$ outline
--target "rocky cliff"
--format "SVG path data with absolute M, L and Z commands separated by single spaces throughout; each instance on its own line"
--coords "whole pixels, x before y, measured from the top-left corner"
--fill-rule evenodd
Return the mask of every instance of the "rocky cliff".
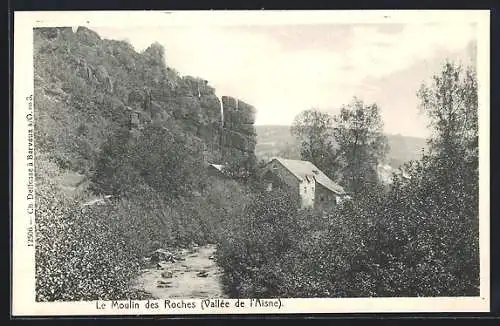
M 167 58 L 164 47 L 156 43 L 139 53 L 128 42 L 103 39 L 95 32 L 85 27 L 61 27 L 57 28 L 38 28 L 34 30 L 35 102 L 38 126 L 37 141 L 41 148 L 54 154 L 61 166 L 84 173 L 89 173 L 100 146 L 111 133 L 125 125 L 135 128 L 152 123 L 160 124 L 167 128 L 173 124 L 177 126 L 203 151 L 207 161 L 221 163 L 234 156 L 253 157 L 256 140 L 254 124 L 256 111 L 252 106 L 228 95 L 219 98 L 207 80 L 191 76 L 182 76 L 166 64 Z

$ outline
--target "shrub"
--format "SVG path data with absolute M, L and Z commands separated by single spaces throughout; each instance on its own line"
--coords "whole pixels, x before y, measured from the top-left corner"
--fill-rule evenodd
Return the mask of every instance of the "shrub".
M 38 194 L 37 222 L 36 267 L 36 292 L 38 301 L 48 301 L 125 299 L 134 296 L 129 287 L 129 283 L 139 271 L 139 258 L 131 245 L 125 242 L 121 235 L 115 233 L 113 225 L 116 221 L 115 212 L 91 208 L 81 212 L 79 205 L 58 203 L 45 197 L 47 194 Z
M 54 180 L 61 172 L 56 164 L 49 161 L 44 154 L 39 154 L 36 161 L 37 175 L 36 200 L 36 301 L 52 301 L 114 299 L 136 297 L 137 293 L 130 290 L 129 283 L 138 272 L 139 256 L 135 247 L 123 237 L 121 225 L 126 229 L 125 220 L 113 206 L 99 206 L 82 208 L 81 204 L 61 192 Z
M 227 237 L 219 239 L 217 254 L 219 265 L 225 270 L 224 282 L 228 292 L 235 296 L 243 296 L 252 294 L 254 296 L 264 295 L 273 290 L 272 273 L 267 278 L 265 273 L 258 274 L 267 265 L 272 266 L 277 256 L 286 251 L 289 240 L 286 234 L 280 231 L 280 221 L 296 213 L 296 208 L 292 201 L 285 193 L 275 192 L 272 196 L 260 195 L 245 210 L 240 216 L 236 217 L 233 226 L 226 231 Z
M 201 244 L 217 241 L 231 224 L 231 217 L 245 208 L 250 197 L 243 188 L 234 181 L 222 182 L 207 179 L 202 160 L 203 142 L 187 129 L 210 120 L 218 120 L 219 105 L 208 108 L 202 107 L 199 99 L 190 97 L 192 91 L 177 72 L 165 66 L 163 49 L 155 45 L 139 54 L 128 43 L 101 39 L 88 30 L 81 30 L 77 35 L 67 31 L 63 34 L 37 28 L 34 32 L 34 43 L 36 143 L 37 203 L 36 257 L 37 301 L 112 299 L 133 297 L 129 284 L 137 275 L 140 259 L 159 246 L 186 246 L 194 242 Z M 154 110 L 162 119 L 154 118 L 144 130 L 134 133 L 128 131 L 129 114 L 124 108 L 125 104 L 137 109 L 142 109 L 142 103 L 127 103 L 130 94 L 145 87 L 151 91 Z M 67 196 L 56 184 L 57 176 L 64 171 L 78 172 L 90 179 L 90 193 L 79 188 L 76 195 Z M 82 202 L 93 199 L 96 194 L 113 195 L 113 201 L 107 204 L 82 208 Z M 199 115 L 189 117 L 198 121 L 184 121 L 184 115 L 176 120 L 170 113 L 187 110 L 191 112 L 197 111 Z M 205 87 L 203 97 L 216 99 L 213 88 Z M 113 89 L 105 89 L 101 83 L 108 78 L 113 81 Z M 211 155 L 218 156 L 217 149 Z
M 428 191 L 428 182 L 414 175 L 409 184 L 396 183 L 389 194 L 379 192 L 354 201 L 331 212 L 327 219 L 313 211 L 292 209 L 283 196 L 273 195 L 268 198 L 260 197 L 241 214 L 239 227 L 231 229 L 226 238 L 220 240 L 217 254 L 219 263 L 225 272 L 224 283 L 232 297 L 344 297 L 441 296 L 478 295 L 479 260 L 477 239 L 478 221 L 473 217 L 465 215 L 461 208 L 451 209 L 433 203 Z M 439 191 L 439 186 L 435 185 L 432 191 Z

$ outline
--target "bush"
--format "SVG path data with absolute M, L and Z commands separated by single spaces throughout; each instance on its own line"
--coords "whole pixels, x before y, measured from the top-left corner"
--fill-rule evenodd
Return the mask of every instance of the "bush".
M 284 193 L 276 192 L 270 197 L 262 194 L 256 198 L 254 202 L 248 206 L 240 216 L 236 217 L 231 228 L 226 231 L 227 237 L 219 239 L 217 254 L 219 264 L 225 271 L 224 282 L 228 292 L 233 296 L 244 296 L 252 294 L 254 297 L 264 295 L 273 290 L 272 273 L 268 275 L 271 279 L 264 273 L 258 274 L 264 266 L 272 266 L 277 256 L 286 251 L 290 240 L 285 233 L 280 231 L 281 220 L 296 214 L 297 209 L 290 198 Z
M 430 188 L 428 181 L 434 168 L 414 175 L 409 184 L 397 180 L 388 194 L 381 192 L 366 194 L 365 198 L 354 201 L 335 210 L 326 218 L 314 211 L 292 209 L 291 203 L 286 200 L 284 196 L 275 194 L 267 198 L 263 195 L 243 212 L 237 228 L 231 229 L 226 238 L 220 240 L 217 253 L 219 263 L 224 271 L 224 283 L 231 297 L 386 297 L 451 296 L 478 295 L 479 259 L 477 237 L 478 225 L 476 217 L 465 214 L 466 210 L 459 207 L 452 210 L 447 206 L 434 203 L 428 189 L 441 193 L 437 184 Z M 429 174 L 429 178 L 417 179 L 417 175 L 424 176 Z M 449 194 L 446 201 L 451 200 Z
M 38 193 L 37 226 L 36 270 L 36 287 L 37 301 L 97 300 L 126 299 L 134 296 L 129 287 L 129 282 L 139 273 L 139 258 L 133 247 L 123 239 L 121 235 L 115 232 L 114 223 L 121 222 L 115 211 L 104 211 L 100 208 L 81 211 L 79 205 L 58 203 Z
M 219 114 L 219 105 L 208 108 L 202 107 L 198 98 L 190 96 L 193 90 L 177 72 L 165 66 L 163 49 L 156 44 L 139 54 L 128 43 L 101 39 L 91 31 L 81 29 L 77 35 L 70 32 L 58 33 L 51 30 L 34 29 L 34 43 L 36 143 L 37 203 L 36 257 L 37 301 L 112 299 L 135 297 L 128 284 L 137 276 L 140 260 L 156 247 L 187 246 L 194 242 L 201 244 L 217 241 L 231 223 L 231 216 L 245 208 L 249 197 L 243 187 L 232 181 L 208 180 L 202 158 L 205 141 L 186 129 L 216 119 L 215 113 Z M 132 133 L 128 130 L 129 112 L 124 109 L 126 103 L 135 109 L 142 109 L 142 103 L 127 103 L 130 94 L 145 87 L 151 92 L 156 116 L 143 130 Z M 81 188 L 62 191 L 57 185 L 57 176 L 64 171 L 78 172 L 90 180 L 89 193 Z M 82 208 L 81 203 L 102 194 L 113 195 L 113 200 L 105 205 L 99 205 Z M 184 122 L 184 115 L 177 120 L 171 116 L 173 111 L 199 112 L 191 118 L 197 121 Z M 213 88 L 203 87 L 203 98 L 217 99 Z M 109 78 L 113 83 L 113 89 L 105 89 L 101 83 Z M 213 149 L 211 155 L 220 156 L 219 149 Z M 205 137 L 213 141 L 214 136 L 208 132 Z
M 132 289 L 131 283 L 138 276 L 143 257 L 147 256 L 158 247 L 170 247 L 187 246 L 192 243 L 204 244 L 213 240 L 215 224 L 211 218 L 219 217 L 211 204 L 201 199 L 193 201 L 182 199 L 172 201 L 146 185 L 138 185 L 124 196 L 104 205 L 82 206 L 82 201 L 66 196 L 58 187 L 55 180 L 62 172 L 56 164 L 51 162 L 43 154 L 37 159 L 36 256 L 36 295 L 38 301 L 96 300 L 140 298 L 142 294 Z
M 80 203 L 62 193 L 54 180 L 61 172 L 56 164 L 52 163 L 43 154 L 39 154 L 36 161 L 37 175 L 36 200 L 36 301 L 55 301 L 135 298 L 138 294 L 130 289 L 129 283 L 139 271 L 139 253 L 136 247 L 123 236 L 123 231 L 129 226 L 126 219 L 112 206 L 99 206 L 82 208 Z
M 381 279 L 384 283 L 384 295 L 391 296 L 471 296 L 479 294 L 479 257 L 477 197 L 474 196 L 474 192 L 456 185 L 461 183 L 460 177 L 456 177 L 453 185 L 441 182 L 442 173 L 448 173 L 437 167 L 435 157 L 424 157 L 422 161 L 413 165 L 410 171 L 411 180 L 397 180 L 392 189 L 380 215 L 378 226 L 380 257 L 383 266 Z

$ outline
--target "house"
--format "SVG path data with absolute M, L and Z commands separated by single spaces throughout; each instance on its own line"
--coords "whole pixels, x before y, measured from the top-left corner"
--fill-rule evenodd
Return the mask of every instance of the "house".
M 325 175 L 322 171 L 309 161 L 296 160 L 286 159 L 275 157 L 268 162 L 259 173 L 261 181 L 265 183 L 268 191 L 277 188 L 284 188 L 291 192 L 300 202 L 300 206 L 303 208 L 311 207 L 320 208 L 326 205 L 334 205 L 339 204 L 344 198 L 348 197 L 344 189 Z

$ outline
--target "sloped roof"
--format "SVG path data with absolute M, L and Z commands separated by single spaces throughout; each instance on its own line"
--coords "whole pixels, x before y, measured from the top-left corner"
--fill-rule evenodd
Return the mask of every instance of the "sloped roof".
M 209 165 L 220 171 L 222 171 L 224 167 L 223 165 L 217 164 L 209 163 Z
M 282 164 L 286 168 L 301 181 L 307 178 L 306 176 L 310 177 L 314 177 L 315 181 L 331 191 L 339 195 L 347 194 L 343 188 L 343 187 L 334 182 L 312 163 L 308 161 L 286 159 L 277 157 L 274 157 L 271 161 L 275 160 Z

